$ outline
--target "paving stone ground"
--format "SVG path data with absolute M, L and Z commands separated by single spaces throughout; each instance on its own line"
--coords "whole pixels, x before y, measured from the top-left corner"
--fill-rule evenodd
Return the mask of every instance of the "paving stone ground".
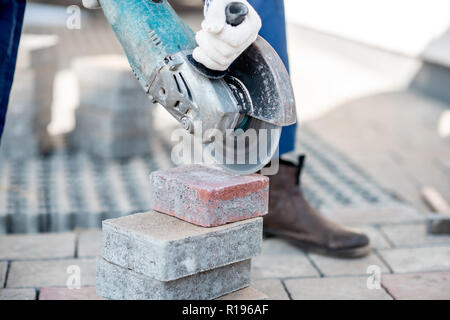
M 389 269 L 378 256 L 372 253 L 366 257 L 358 259 L 349 260 L 345 259 L 338 259 L 330 257 L 323 256 L 315 254 L 310 254 L 311 259 L 322 273 L 325 276 L 358 276 L 367 274 L 367 268 L 370 266 L 377 266 L 382 273 L 388 273 Z
M 21 260 L 40 259 L 69 258 L 74 256 L 75 248 L 75 233 L 55 233 L 53 234 L 23 235 L 18 235 L 0 236 L 0 260 Z
M 0 289 L 0 300 L 36 300 L 36 298 L 37 294 L 35 289 Z
M 77 248 L 78 257 L 82 258 L 91 257 L 96 257 L 101 255 L 102 247 L 102 234 L 101 230 L 95 229 L 91 229 L 93 230 L 88 230 L 80 232 L 78 237 Z
M 272 238 L 264 239 L 262 255 L 254 259 L 252 265 L 252 286 L 272 299 L 414 299 L 448 298 L 450 266 L 450 242 L 447 236 L 433 236 L 432 241 L 423 233 L 424 223 L 400 224 L 396 222 L 390 225 L 364 224 L 357 227 L 371 236 L 373 247 L 371 255 L 362 259 L 341 260 L 303 252 L 283 240 Z M 0 263 L 0 299 L 36 299 L 36 289 L 40 290 L 39 299 L 98 299 L 95 290 L 95 257 L 99 255 L 101 250 L 101 230 L 91 229 L 59 234 L 45 234 L 24 236 L 10 235 L 2 237 L 2 243 L 8 243 L 22 249 L 22 255 L 11 253 L 11 247 L 4 245 L 0 246 L 0 255 L 4 259 Z M 368 268 L 375 266 L 381 273 L 382 289 L 367 289 L 367 283 L 371 278 Z M 69 290 L 67 284 L 74 271 L 79 270 L 81 277 L 81 290 Z
M 307 300 L 311 299 L 328 300 L 340 299 L 361 300 L 389 300 L 393 298 L 382 288 L 378 289 L 367 289 L 367 277 L 341 277 L 339 278 L 329 278 L 307 279 L 293 279 L 285 281 L 287 289 L 291 294 L 292 298 L 296 300 Z
M 390 294 L 390 295 L 396 299 L 405 300 L 433 300 L 437 299 L 442 300 L 450 300 L 450 272 L 430 272 L 428 273 L 400 274 L 386 275 L 382 277 L 382 282 L 383 286 Z
M 433 271 L 445 271 L 450 270 L 450 247 L 447 242 L 447 246 L 437 246 L 414 248 L 402 248 L 379 250 L 380 254 L 392 269 L 394 273 L 422 272 Z
M 58 260 L 47 260 L 25 261 L 13 261 L 10 266 L 6 286 L 8 288 L 35 288 L 56 286 L 57 287 L 66 287 L 70 280 L 72 275 L 80 274 L 81 286 L 95 285 L 95 259 L 60 259 Z

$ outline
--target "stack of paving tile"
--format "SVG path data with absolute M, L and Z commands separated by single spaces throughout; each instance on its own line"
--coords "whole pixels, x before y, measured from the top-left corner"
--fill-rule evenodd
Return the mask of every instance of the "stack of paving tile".
M 40 153 L 50 151 L 52 144 L 47 128 L 51 120 L 51 110 L 53 98 L 53 85 L 58 66 L 57 56 L 56 52 L 58 40 L 57 36 L 24 34 L 21 39 L 18 55 L 16 71 L 13 86 L 11 91 L 9 107 L 0 152 L 3 157 L 14 159 L 22 159 L 35 156 Z
M 103 222 L 103 256 L 97 260 L 97 291 L 100 296 L 110 299 L 214 299 L 221 297 L 227 299 L 265 299 L 264 295 L 249 287 L 251 259 L 260 254 L 262 243 L 262 216 L 268 212 L 268 178 L 258 175 L 236 176 L 211 168 L 196 165 L 192 165 L 151 173 L 151 182 L 152 212 L 142 213 Z
M 150 136 L 152 128 L 152 106 L 148 98 L 135 78 L 125 57 L 120 55 L 102 55 L 78 58 L 74 60 L 72 67 L 78 79 L 80 99 L 79 107 L 76 111 L 76 127 L 71 140 L 75 146 L 84 150 L 93 155 L 103 158 L 124 158 L 148 154 L 151 150 L 150 143 Z

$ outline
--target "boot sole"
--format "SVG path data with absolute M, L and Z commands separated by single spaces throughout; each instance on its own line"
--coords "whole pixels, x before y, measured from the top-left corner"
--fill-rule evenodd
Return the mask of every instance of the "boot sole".
M 371 249 L 370 245 L 363 246 L 351 248 L 339 249 L 331 249 L 310 243 L 287 236 L 280 232 L 273 230 L 265 228 L 263 231 L 264 238 L 270 238 L 275 237 L 283 239 L 306 252 L 315 253 L 326 256 L 330 256 L 340 258 L 345 258 L 349 259 L 354 258 L 360 258 L 366 256 L 370 253 Z

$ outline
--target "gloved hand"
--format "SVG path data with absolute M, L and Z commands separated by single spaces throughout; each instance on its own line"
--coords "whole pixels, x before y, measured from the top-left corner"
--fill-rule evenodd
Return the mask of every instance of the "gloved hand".
M 100 4 L 99 4 L 98 0 L 82 0 L 83 4 L 84 7 L 90 9 L 96 9 L 101 8 Z
M 209 7 L 205 7 L 205 18 L 202 24 L 202 28 L 196 35 L 196 39 L 198 46 L 193 53 L 194 59 L 208 68 L 214 70 L 225 71 L 234 61 L 244 51 L 257 39 L 258 33 L 261 28 L 262 24 L 260 17 L 251 5 L 245 0 L 214 0 L 209 2 Z M 226 6 L 233 2 L 240 2 L 246 5 L 249 11 L 243 22 L 237 26 L 232 26 L 226 22 Z

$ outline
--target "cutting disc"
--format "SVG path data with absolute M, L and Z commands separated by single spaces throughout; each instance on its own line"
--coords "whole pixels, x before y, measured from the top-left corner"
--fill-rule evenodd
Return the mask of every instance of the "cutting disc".
M 232 131 L 227 135 L 218 139 L 205 146 L 205 150 L 204 154 L 207 158 L 208 162 L 217 165 L 230 172 L 241 175 L 255 173 L 264 167 L 275 155 L 278 150 L 278 145 L 281 133 L 281 127 L 250 117 L 243 117 L 241 126 Z
M 289 75 L 283 62 L 272 47 L 263 38 L 259 38 L 242 54 L 238 58 L 220 78 L 211 81 L 224 81 L 228 87 L 235 103 L 239 108 L 239 119 L 234 123 L 234 127 L 221 132 L 212 139 L 207 139 L 208 143 L 203 146 L 206 152 L 202 153 L 209 163 L 215 164 L 235 174 L 248 174 L 256 172 L 263 168 L 272 159 L 277 156 L 279 141 L 282 127 L 293 124 L 296 120 L 295 109 L 295 100 Z

